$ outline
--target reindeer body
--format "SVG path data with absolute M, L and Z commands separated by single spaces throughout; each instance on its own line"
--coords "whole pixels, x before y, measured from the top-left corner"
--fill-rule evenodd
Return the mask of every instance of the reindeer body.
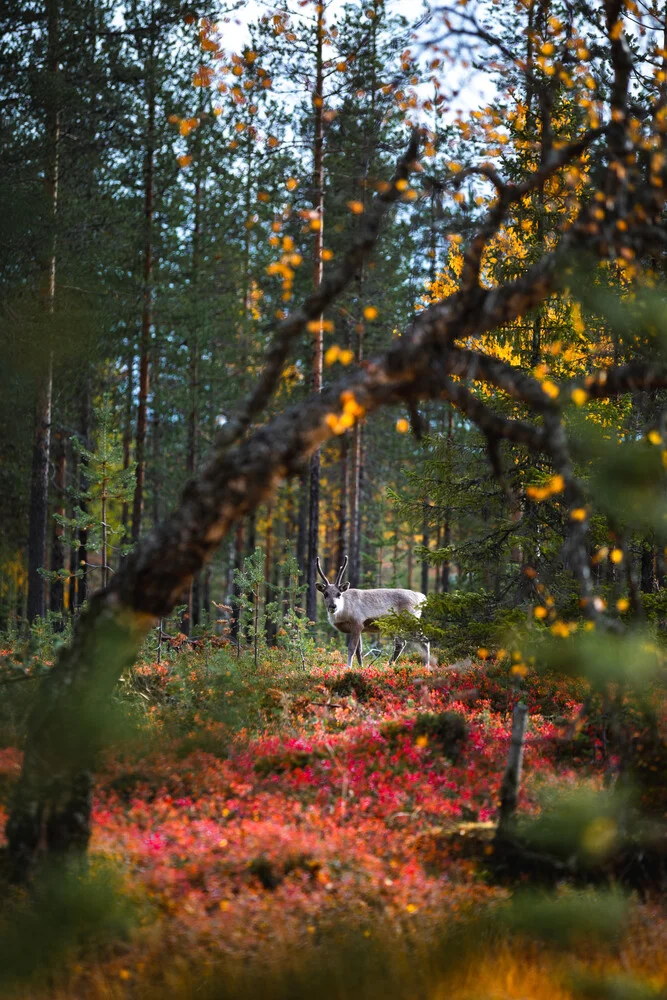
M 318 558 L 317 569 L 325 584 L 316 585 L 324 597 L 329 623 L 343 633 L 348 635 L 348 669 L 356 654 L 359 665 L 362 665 L 362 632 L 378 632 L 377 619 L 392 612 L 408 611 L 418 619 L 421 615 L 421 606 L 426 600 L 426 596 L 420 592 L 404 589 L 357 589 L 341 582 L 347 563 L 347 556 L 338 572 L 335 583 L 331 584 L 322 572 Z M 390 662 L 395 662 L 407 643 L 395 636 L 393 653 Z M 426 663 L 430 662 L 429 643 L 419 643 L 426 655 Z

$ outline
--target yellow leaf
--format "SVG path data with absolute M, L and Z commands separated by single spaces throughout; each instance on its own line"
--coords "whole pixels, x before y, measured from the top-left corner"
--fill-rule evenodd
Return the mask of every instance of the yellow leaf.
M 534 617 L 539 620 L 544 619 L 547 615 L 547 609 L 542 606 L 536 606 L 533 611 Z
M 329 366 L 336 362 L 340 357 L 341 352 L 339 347 L 336 345 L 334 345 L 325 352 L 324 359 L 326 365 Z
M 396 423 L 396 430 L 400 433 L 406 433 L 409 429 L 409 421 L 405 418 L 399 418 Z
M 289 191 L 295 190 L 299 183 L 297 179 L 291 176 L 286 182 L 286 186 Z
M 324 261 L 329 261 L 333 259 L 334 255 L 333 251 L 329 249 L 324 249 L 321 256 Z
M 190 155 L 182 155 L 178 156 L 177 161 L 180 167 L 185 168 L 189 166 L 192 162 L 193 157 Z
M 628 599 L 624 597 L 619 599 L 616 603 L 616 607 L 619 612 L 624 613 L 629 609 L 630 603 Z
M 353 361 L 354 357 L 353 351 L 349 349 L 345 349 L 340 351 L 339 359 L 340 363 L 344 365 L 348 365 Z
M 375 320 L 378 315 L 378 311 L 376 307 L 372 306 L 366 306 L 363 311 L 364 318 L 369 321 Z
M 586 519 L 587 513 L 585 508 L 576 508 L 570 511 L 570 520 L 582 522 Z
M 623 554 L 622 550 L 618 548 L 611 549 L 610 558 L 613 564 L 620 564 L 623 560 Z
M 583 388 L 577 388 L 572 391 L 571 396 L 574 403 L 578 406 L 584 405 L 588 398 L 588 394 Z
M 662 442 L 662 437 L 656 429 L 652 429 L 647 436 L 650 443 L 654 445 L 660 445 Z
M 364 210 L 363 202 L 355 200 L 346 202 L 348 207 L 354 214 L 363 214 Z

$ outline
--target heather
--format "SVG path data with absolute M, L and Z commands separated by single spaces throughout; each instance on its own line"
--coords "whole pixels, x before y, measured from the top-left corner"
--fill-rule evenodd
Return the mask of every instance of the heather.
M 74 920 L 87 897 L 94 931 L 55 943 L 51 953 L 31 961 L 27 987 L 24 973 L 20 996 L 188 997 L 201 988 L 203 996 L 253 996 L 259 988 L 270 996 L 411 996 L 416 986 L 421 996 L 575 996 L 589 979 L 602 989 L 606 977 L 634 977 L 648 997 L 666 985 L 661 939 L 667 924 L 659 896 L 563 879 L 549 898 L 521 894 L 521 880 L 502 878 L 493 863 L 498 797 L 510 736 L 512 706 L 520 696 L 531 706 L 520 805 L 524 822 L 540 816 L 548 796 L 584 789 L 585 797 L 602 793 L 612 761 L 604 743 L 604 722 L 593 711 L 573 742 L 562 739 L 588 692 L 584 681 L 529 671 L 520 679 L 505 656 L 429 667 L 409 659 L 388 667 L 386 657 L 358 672 L 347 672 L 338 651 L 319 647 L 307 673 L 284 652 L 267 651 L 255 669 L 251 650 L 238 656 L 232 646 L 192 650 L 186 642 L 160 662 L 140 661 L 126 673 L 115 697 L 120 733 L 100 761 L 95 783 L 89 871 L 80 877 L 91 894 L 66 893 L 55 881 L 53 904 Z M 5 810 L 22 757 L 15 743 L 0 750 L 0 797 Z M 16 735 L 9 695 L 2 713 L 2 743 Z M 105 906 L 92 905 L 102 892 Z

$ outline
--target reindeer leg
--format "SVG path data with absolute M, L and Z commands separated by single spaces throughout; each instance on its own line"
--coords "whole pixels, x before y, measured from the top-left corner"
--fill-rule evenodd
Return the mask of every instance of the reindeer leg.
M 358 635 L 358 642 L 356 648 L 356 654 L 359 666 L 359 667 L 363 667 L 363 647 L 361 635 L 361 631 Z
M 355 653 L 357 652 L 360 640 L 360 633 L 350 632 L 348 635 L 348 664 L 347 662 L 348 669 L 351 669 Z
M 406 641 L 398 637 L 394 637 L 394 646 L 392 655 L 389 662 L 390 665 L 397 661 L 402 652 L 406 645 Z

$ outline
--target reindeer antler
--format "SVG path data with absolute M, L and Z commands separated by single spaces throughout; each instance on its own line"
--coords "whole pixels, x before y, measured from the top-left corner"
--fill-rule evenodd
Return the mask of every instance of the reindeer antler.
M 328 587 L 329 581 L 323 572 L 321 566 L 319 557 L 318 555 L 316 562 L 317 570 L 320 576 L 324 582 Z
M 342 565 L 338 571 L 335 583 L 336 587 L 341 583 L 348 563 L 348 557 L 346 554 Z

